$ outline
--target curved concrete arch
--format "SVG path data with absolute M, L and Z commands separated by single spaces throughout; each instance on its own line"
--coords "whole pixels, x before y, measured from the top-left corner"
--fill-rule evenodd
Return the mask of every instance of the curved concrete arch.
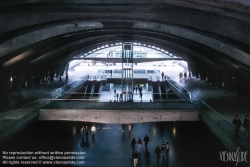
M 234 59 L 238 60 L 240 62 L 250 66 L 250 57 L 249 53 L 247 53 L 235 47 L 221 41 L 217 39 L 198 32 L 192 31 L 186 28 L 171 25 L 159 24 L 151 22 L 142 22 L 136 21 L 138 22 L 133 23 L 133 28 L 136 29 L 155 31 L 160 33 L 169 34 L 186 39 L 200 43 L 214 49 L 227 55 Z M 95 28 L 103 28 L 102 23 L 98 22 L 86 22 L 81 26 L 77 26 L 81 28 L 75 28 L 75 25 L 63 25 L 55 27 L 48 28 L 29 33 L 12 39 L 5 42 L 0 45 L 2 48 L 0 53 L 0 57 L 12 52 L 16 50 L 29 45 L 33 43 L 37 42 L 60 35 L 67 33 L 77 32 L 87 30 L 95 30 Z M 62 31 L 58 31 L 59 28 Z M 41 35 L 46 34 L 48 35 Z
M 79 25 L 77 26 L 73 24 L 69 24 L 63 25 L 47 28 L 42 29 L 35 31 L 22 35 L 16 37 L 8 40 L 2 43 L 1 42 L 0 48 L 1 52 L 0 53 L 0 58 L 16 50 L 21 48 L 46 39 L 51 38 L 56 36 L 79 31 L 91 29 L 101 28 L 104 26 L 99 22 L 85 22 L 83 23 L 78 23 Z
M 96 39 L 90 42 L 86 41 L 79 40 L 74 42 L 75 47 L 74 47 L 72 42 L 71 47 L 66 45 L 60 48 L 53 49 L 53 51 L 47 53 L 34 60 L 33 59 L 33 63 L 36 63 L 36 61 L 40 61 L 39 59 L 43 57 L 45 58 L 48 57 L 57 57 L 62 59 L 69 60 L 71 56 L 72 57 L 84 51 L 83 49 L 88 50 L 89 48 L 93 49 L 93 47 L 95 47 L 101 44 L 101 42 L 105 43 L 107 42 L 101 35 L 100 39 Z M 195 49 L 192 50 L 194 51 L 189 51 L 189 48 L 187 47 L 181 46 L 175 43 L 176 44 L 172 43 L 172 44 L 168 41 L 162 41 L 161 45 L 164 46 L 164 44 L 167 44 L 169 50 L 170 50 L 176 53 L 177 54 L 181 54 L 181 56 L 185 57 L 193 55 L 202 57 L 199 53 L 195 53 Z M 206 60 L 206 62 L 218 68 L 220 68 L 218 64 L 217 66 L 216 63 L 212 62 L 208 59 L 204 57 L 203 56 L 202 61 Z M 107 40 L 109 41 L 118 40 L 115 38 L 112 39 L 112 36 Z M 153 44 L 157 44 L 157 42 L 160 47 L 160 43 L 156 41 L 152 41 Z M 142 41 L 144 40 L 140 37 L 138 37 L 137 41 Z M 134 35 L 131 36 L 134 38 L 130 38 L 133 40 L 136 36 Z M 143 39 L 147 42 L 148 42 L 149 39 Z M 196 59 L 201 59 L 201 58 L 196 57 L 198 58 Z M 120 37 L 116 37 L 119 39 L 120 39 Z M 63 57 L 67 57 L 68 58 L 63 58 Z M 189 47 L 191 46 L 189 43 Z M 102 40 L 102 41 L 99 40 L 103 39 Z

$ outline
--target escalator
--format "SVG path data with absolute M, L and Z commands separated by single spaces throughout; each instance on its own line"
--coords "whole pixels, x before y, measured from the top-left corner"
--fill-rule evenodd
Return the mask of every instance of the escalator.
M 152 99 L 153 97 L 153 101 L 161 101 L 161 95 L 160 82 L 152 82 L 153 95 Z
M 95 81 L 90 81 L 88 80 L 85 87 L 84 99 L 89 99 L 91 97 L 91 93 L 93 89 L 93 86 Z
M 160 83 L 161 93 L 161 97 L 163 101 L 166 101 L 168 98 L 167 94 L 167 90 L 166 87 L 167 89 L 166 82 L 165 81 L 161 81 Z
M 171 89 L 168 82 L 165 82 L 166 96 L 168 100 L 171 100 L 180 99 L 173 91 L 172 89 L 171 91 Z
M 97 97 L 101 91 L 102 89 L 102 82 L 104 81 L 95 81 L 94 88 L 93 89 L 92 96 Z

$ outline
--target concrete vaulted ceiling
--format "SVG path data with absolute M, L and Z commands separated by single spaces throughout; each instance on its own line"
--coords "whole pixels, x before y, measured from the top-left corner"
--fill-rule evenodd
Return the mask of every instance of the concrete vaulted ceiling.
M 53 66 L 58 64 L 67 62 L 80 53 L 104 44 L 114 42 L 125 42 L 129 41 L 138 42 L 142 42 L 160 47 L 180 56 L 185 60 L 193 63 L 204 64 L 213 68 L 221 70 L 236 70 L 249 75 L 250 71 L 250 1 L 246 0 L 160 0 L 156 1 L 144 0 L 139 0 L 135 2 L 131 0 L 23 0 L 11 0 L 13 1 L 0 2 L 0 60 L 1 70 L 17 70 L 21 68 L 28 70 L 48 66 Z

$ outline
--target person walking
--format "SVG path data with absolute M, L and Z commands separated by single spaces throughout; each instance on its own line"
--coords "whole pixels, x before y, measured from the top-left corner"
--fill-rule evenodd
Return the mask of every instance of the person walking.
M 66 74 L 66 82 L 68 82 L 68 74 Z
M 128 130 L 130 131 L 131 130 L 131 126 L 133 125 L 129 124 L 128 125 Z
M 133 155 L 134 161 L 134 167 L 136 167 L 138 160 L 139 155 L 137 151 L 135 151 Z
M 112 68 L 110 71 L 111 77 L 112 75 Z
M 89 129 L 87 125 L 85 128 L 86 140 L 88 140 Z
M 233 119 L 232 124 L 233 122 L 235 133 L 235 137 L 238 138 L 238 134 L 239 134 L 241 126 L 242 126 L 242 123 L 237 114 L 235 117 L 235 119 Z
M 155 149 L 154 153 L 156 154 L 157 158 L 157 162 L 159 162 L 161 150 L 159 146 L 159 144 Z
M 137 143 L 138 145 L 138 153 L 140 153 L 141 146 L 142 142 L 143 141 L 139 138 Z
M 80 132 L 82 136 L 82 142 L 84 142 L 84 138 L 85 130 L 84 125 L 80 130 Z
M 185 81 L 187 78 L 187 72 L 185 70 L 184 75 Z
M 61 76 L 60 74 L 58 82 L 61 82 L 62 84 Z
M 134 154 L 135 150 L 135 144 L 137 143 L 134 137 L 131 142 L 132 151 Z
M 166 142 L 166 157 L 170 156 L 169 155 L 169 151 L 170 147 L 168 142 Z
M 117 97 L 117 101 L 118 103 L 119 94 L 117 92 L 116 97 Z
M 162 79 L 164 79 L 164 72 L 162 72 L 162 73 L 161 76 L 162 74 Z
M 92 138 L 96 137 L 95 136 L 96 131 L 96 127 L 93 125 L 92 124 L 91 130 L 92 134 Z
M 189 75 L 188 79 L 193 79 L 191 77 L 191 73 L 189 73 Z
M 145 136 L 143 141 L 145 142 L 145 147 L 147 151 L 147 147 L 149 140 L 149 138 L 146 133 L 146 136 Z
M 116 97 L 116 89 L 114 89 L 114 97 Z
M 135 87 L 136 93 L 137 94 L 138 87 L 137 86 Z
M 146 167 L 150 166 L 149 165 L 150 153 L 148 150 L 148 149 L 146 149 L 145 154 L 146 163 Z
M 244 135 L 245 134 L 246 135 L 247 133 L 249 137 L 249 132 L 250 120 L 247 114 L 246 117 L 245 117 L 243 125 L 245 129 Z
M 122 124 L 122 130 L 124 133 L 125 125 L 125 124 Z
M 164 141 L 163 142 L 161 146 L 161 150 L 164 156 L 164 153 L 166 149 L 166 145 Z

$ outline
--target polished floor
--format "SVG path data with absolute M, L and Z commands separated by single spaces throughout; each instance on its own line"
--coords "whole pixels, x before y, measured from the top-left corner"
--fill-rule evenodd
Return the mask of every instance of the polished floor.
M 199 167 L 235 167 L 236 163 L 234 162 L 222 162 L 220 159 L 220 152 L 227 150 L 221 142 L 200 122 L 165 122 L 151 123 L 133 124 L 129 132 L 127 124 L 123 133 L 122 131 L 122 126 L 118 124 L 95 124 L 97 129 L 95 137 L 93 139 L 90 132 L 87 140 L 85 135 L 83 143 L 81 138 L 80 129 L 83 125 L 91 127 L 92 123 L 58 121 L 38 121 L 34 122 L 7 141 L 0 144 L 1 151 L 49 151 L 53 152 L 58 151 L 65 152 L 80 151 L 85 152 L 84 157 L 78 161 L 84 161 L 84 165 L 79 166 L 96 167 L 133 167 L 132 149 L 130 145 L 132 138 L 138 139 L 139 138 L 143 139 L 146 134 L 150 137 L 150 141 L 148 145 L 148 149 L 151 155 L 148 164 L 144 156 L 145 148 L 144 144 L 141 148 L 137 167 L 184 167 L 188 166 Z M 162 154 L 158 163 L 154 150 L 158 144 L 160 147 L 163 141 L 170 143 L 170 153 L 168 159 Z M 239 163 L 237 166 L 241 166 Z
M 133 137 L 138 138 L 143 138 L 147 133 L 150 138 L 149 149 L 151 155 L 149 163 L 147 165 L 143 153 L 146 149 L 143 147 L 137 166 L 142 167 L 146 166 L 150 167 L 159 166 L 182 167 L 189 166 L 226 167 L 235 166 L 236 162 L 222 162 L 220 159 L 220 152 L 227 150 L 221 142 L 207 129 L 203 123 L 199 122 L 172 122 L 154 123 L 134 124 L 130 132 L 126 126 L 125 132 L 122 132 L 121 125 L 115 124 L 95 124 L 97 128 L 96 138 L 92 140 L 91 135 L 82 144 L 79 130 L 82 125 L 91 125 L 91 123 L 59 121 L 47 122 L 39 121 L 35 121 L 7 141 L 0 144 L 1 151 L 36 151 L 40 150 L 45 151 L 82 151 L 86 152 L 84 162 L 85 164 L 79 166 L 106 167 L 127 167 L 133 166 L 133 162 L 130 144 Z M 169 71 L 164 71 L 164 73 L 172 78 L 181 85 L 191 92 L 193 100 L 202 100 L 208 104 L 229 121 L 233 119 L 235 114 L 239 115 L 241 120 L 250 112 L 249 98 L 245 97 L 240 97 L 234 92 L 228 92 L 224 89 L 218 89 L 217 87 L 196 78 L 185 80 L 179 80 L 177 72 Z M 9 112 L 25 105 L 39 98 L 50 98 L 52 91 L 67 84 L 63 77 L 63 83 L 59 83 L 55 78 L 55 83 L 41 83 L 30 88 L 25 88 L 21 91 L 12 91 L 5 97 L 1 99 L 1 113 Z M 170 156 L 167 160 L 162 155 L 158 163 L 154 151 L 155 147 L 163 142 L 161 141 L 168 141 L 170 144 Z M 93 73 L 93 71 L 79 72 L 70 71 L 68 83 L 80 77 L 89 73 Z M 110 93 L 110 98 L 113 98 L 113 89 Z

